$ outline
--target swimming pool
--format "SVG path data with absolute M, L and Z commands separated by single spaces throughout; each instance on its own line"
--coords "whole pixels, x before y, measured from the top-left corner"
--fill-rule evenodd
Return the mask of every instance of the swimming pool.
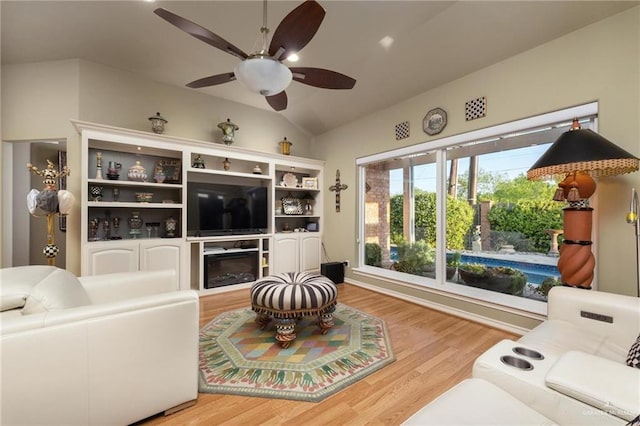
M 560 278 L 560 274 L 556 265 L 540 263 L 529 262 L 522 260 L 517 260 L 505 259 L 504 256 L 498 257 L 478 256 L 462 253 L 461 258 L 461 263 L 478 263 L 493 267 L 508 267 L 519 270 L 525 274 L 528 283 L 539 285 L 547 278 L 552 277 Z M 541 260 L 547 260 L 546 258 Z
M 492 253 L 472 254 L 469 252 L 461 252 L 461 263 L 478 263 L 493 267 L 508 267 L 522 271 L 526 275 L 527 283 L 535 285 L 541 284 L 546 278 L 553 277 L 559 278 L 560 274 L 556 266 L 557 258 L 534 254 L 504 254 Z M 391 246 L 390 254 L 391 260 L 398 261 L 397 247 Z

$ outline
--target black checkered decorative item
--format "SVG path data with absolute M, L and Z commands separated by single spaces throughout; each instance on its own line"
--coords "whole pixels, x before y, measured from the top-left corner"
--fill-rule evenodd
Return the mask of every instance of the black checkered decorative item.
M 397 141 L 400 140 L 408 138 L 410 135 L 410 128 L 409 123 L 410 122 L 406 121 L 395 125 L 395 137 Z
M 637 339 L 630 349 L 626 361 L 627 365 L 636 368 L 640 368 L 640 334 Z
M 47 244 L 43 249 L 43 254 L 44 254 L 46 258 L 55 258 L 59 252 L 59 247 L 54 244 Z
M 466 121 L 472 120 L 486 116 L 486 97 L 481 97 L 465 102 L 465 115 Z

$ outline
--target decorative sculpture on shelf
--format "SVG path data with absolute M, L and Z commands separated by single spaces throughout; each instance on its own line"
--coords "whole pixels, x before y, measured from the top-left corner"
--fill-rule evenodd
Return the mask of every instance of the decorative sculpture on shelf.
M 336 172 L 336 177 L 335 184 L 329 187 L 329 190 L 334 191 L 335 191 L 335 210 L 336 212 L 340 212 L 340 195 L 341 191 L 348 189 L 348 185 L 344 184 L 341 184 L 340 177 L 340 173 L 339 168 Z
M 47 169 L 40 170 L 29 162 L 26 167 L 33 173 L 43 177 L 44 189 L 40 191 L 33 189 L 27 194 L 27 204 L 29 212 L 35 217 L 47 216 L 47 243 L 43 249 L 43 253 L 48 260 L 48 264 L 54 266 L 55 264 L 55 258 L 59 252 L 59 248 L 55 245 L 55 231 L 54 220 L 55 214 L 65 215 L 69 214 L 75 200 L 73 194 L 66 190 L 57 190 L 56 185 L 57 180 L 70 175 L 70 169 L 65 165 L 61 171 L 57 171 L 54 164 L 47 159 Z
M 206 167 L 205 164 L 205 163 L 200 154 L 199 153 L 193 161 L 192 166 L 194 168 L 204 169 Z
M 161 134 L 164 133 L 165 128 L 163 127 L 169 122 L 161 116 L 160 112 L 157 112 L 155 116 L 152 116 L 147 119 L 151 122 L 152 127 L 152 131 L 157 134 Z
M 234 142 L 235 132 L 239 130 L 239 126 L 231 122 L 229 118 L 227 118 L 226 122 L 222 122 L 217 125 L 222 131 L 223 135 L 222 139 L 225 144 L 228 145 L 232 144 Z
M 285 138 L 281 141 L 279 143 L 281 154 L 286 155 L 290 155 L 291 151 L 292 142 L 288 141 L 286 137 L 283 137 Z
M 102 154 L 101 152 L 97 152 L 96 157 L 96 175 L 95 179 L 97 180 L 101 180 L 103 179 L 102 172 Z

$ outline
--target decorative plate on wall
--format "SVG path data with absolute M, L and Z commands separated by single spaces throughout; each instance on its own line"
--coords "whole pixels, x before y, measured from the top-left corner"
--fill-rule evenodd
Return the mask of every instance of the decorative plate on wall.
M 429 135 L 435 135 L 439 133 L 443 130 L 447 123 L 447 112 L 440 108 L 436 108 L 429 111 L 426 115 L 423 120 L 423 131 Z

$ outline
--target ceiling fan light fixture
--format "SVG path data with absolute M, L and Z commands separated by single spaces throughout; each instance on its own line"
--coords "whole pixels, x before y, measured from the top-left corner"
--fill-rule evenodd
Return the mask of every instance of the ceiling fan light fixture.
M 288 67 L 268 56 L 260 55 L 256 55 L 248 58 L 241 62 L 235 67 L 234 72 L 236 78 L 250 90 L 264 96 L 270 96 L 278 94 L 287 88 L 292 80 L 292 74 Z

